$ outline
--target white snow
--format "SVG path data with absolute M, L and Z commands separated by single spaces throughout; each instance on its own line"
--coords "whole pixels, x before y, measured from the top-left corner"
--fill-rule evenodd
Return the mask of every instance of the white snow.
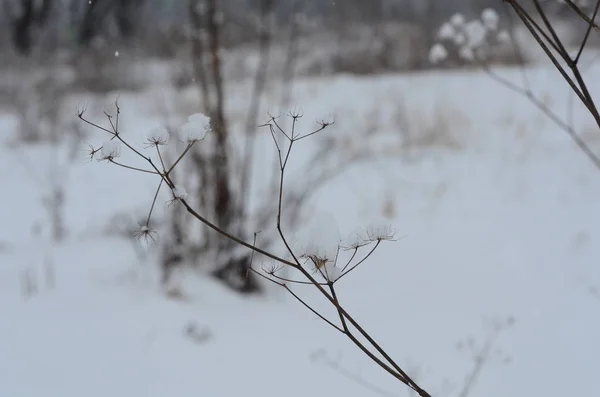
M 182 140 L 189 143 L 197 141 L 203 140 L 210 128 L 210 118 L 205 115 L 201 113 L 196 113 L 189 116 L 187 122 L 183 124 L 181 128 Z
M 384 216 L 402 239 L 383 243 L 369 261 L 339 281 L 337 293 L 345 307 L 418 382 L 434 396 L 456 396 L 475 361 L 468 348 L 456 349 L 458 343 L 472 337 L 476 348 L 493 332 L 484 320 L 515 318 L 514 325 L 497 336 L 492 360 L 475 383 L 471 396 L 585 396 L 596 391 L 600 352 L 600 302 L 590 289 L 600 285 L 600 174 L 559 128 L 527 101 L 494 82 L 484 73 L 471 70 L 444 73 L 303 79 L 296 83 L 293 101 L 304 108 L 304 129 L 323 112 L 336 113 L 336 123 L 327 134 L 346 134 L 349 144 L 379 145 L 386 154 L 373 163 L 353 165 L 318 191 L 307 204 L 308 214 L 330 214 L 336 225 L 308 218 L 303 225 L 317 224 L 317 243 L 331 244 L 320 232 L 332 229 L 342 237 Z M 22 159 L 41 171 L 55 151 L 41 144 L 16 150 L 2 143 L 0 147 L 0 248 L 0 395 L 13 397 L 230 396 L 244 395 L 300 397 L 321 395 L 365 396 L 374 394 L 314 358 L 325 352 L 347 370 L 397 396 L 408 396 L 408 390 L 377 367 L 351 343 L 274 285 L 263 297 L 238 297 L 208 279 L 182 269 L 180 298 L 170 299 L 158 291 L 154 252 L 142 250 L 131 241 L 107 232 L 116 214 L 144 217 L 157 186 L 157 177 L 95 162 L 77 161 L 69 164 L 66 197 L 67 241 L 49 244 L 45 209 L 39 202 L 42 187 L 21 164 Z M 124 136 L 141 145 L 147 131 L 163 122 L 150 103 L 153 91 L 120 95 Z M 562 117 L 566 117 L 569 89 L 549 66 L 528 69 L 532 90 Z M 297 146 L 288 175 L 289 186 L 312 169 L 304 168 L 321 136 Z M 258 134 L 255 172 L 265 172 L 272 163 L 274 148 L 267 130 Z M 600 152 L 597 127 L 579 104 L 572 117 L 594 150 Z M 227 85 L 231 114 L 245 115 L 250 84 Z M 310 286 L 293 289 L 335 322 L 337 313 Z M 592 92 L 599 92 L 600 68 L 594 66 L 586 73 Z M 0 137 L 16 137 L 13 123 L 0 119 Z M 518 69 L 499 69 L 499 73 L 516 83 L 523 81 Z M 365 134 L 374 127 L 387 135 L 382 141 Z M 274 106 L 281 95 L 269 90 L 267 103 Z M 454 145 L 441 144 L 431 136 L 452 137 Z M 124 147 L 121 161 L 138 166 Z M 88 130 L 95 139 L 106 139 L 99 131 Z M 39 222 L 43 225 L 40 234 L 31 232 Z M 242 115 L 231 128 L 242 128 Z M 171 210 L 157 204 L 156 212 Z M 23 297 L 26 284 L 33 290 Z

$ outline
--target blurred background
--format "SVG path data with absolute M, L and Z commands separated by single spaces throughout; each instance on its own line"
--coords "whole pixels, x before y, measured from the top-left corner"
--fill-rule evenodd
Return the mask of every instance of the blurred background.
M 158 163 L 178 164 L 172 176 L 196 211 L 221 228 L 282 257 L 291 258 L 276 229 L 280 199 L 283 232 L 298 255 L 355 244 L 358 237 L 395 230 L 395 241 L 384 242 L 361 266 L 335 284 L 343 306 L 431 396 L 557 396 L 594 391 L 600 351 L 600 272 L 596 266 L 600 251 L 600 174 L 563 131 L 572 127 L 596 154 L 600 151 L 598 127 L 509 7 L 497 0 L 0 0 L 0 396 L 306 396 L 404 396 L 412 393 L 278 285 L 265 280 L 276 267 L 266 258 L 230 243 L 193 218 L 160 180 L 131 148 Z M 577 49 L 587 25 L 560 1 L 541 2 L 567 47 Z M 321 315 L 336 322 L 337 312 L 312 286 L 290 282 L 292 290 Z M 599 88 L 598 34 L 594 31 L 581 59 L 591 92 Z M 211 118 L 209 134 L 187 151 L 181 134 L 199 112 Z M 284 133 L 304 135 L 323 130 L 293 145 L 280 196 L 279 148 L 288 149 Z M 116 130 L 128 144 L 109 162 L 103 148 Z M 284 267 L 276 273 L 282 280 L 299 280 L 303 277 Z M 273 132 L 264 124 L 278 122 Z

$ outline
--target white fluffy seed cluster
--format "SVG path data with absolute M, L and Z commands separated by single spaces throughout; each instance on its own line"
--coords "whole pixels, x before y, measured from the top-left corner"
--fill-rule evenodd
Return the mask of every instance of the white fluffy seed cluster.
M 457 51 L 460 58 L 467 61 L 473 61 L 476 55 L 476 51 L 486 45 L 495 42 L 500 43 L 504 43 L 510 40 L 510 35 L 507 31 L 498 29 L 500 20 L 498 13 L 494 9 L 485 8 L 480 15 L 479 18 L 467 21 L 463 14 L 457 13 L 450 17 L 449 20 L 441 25 L 437 32 L 436 37 L 438 41 L 432 47 L 429 52 L 429 61 L 434 64 L 439 64 L 448 58 L 449 54 L 448 48 L 452 47 Z

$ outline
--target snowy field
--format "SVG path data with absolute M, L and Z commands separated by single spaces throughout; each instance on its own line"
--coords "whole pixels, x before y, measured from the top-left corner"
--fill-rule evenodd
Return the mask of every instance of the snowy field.
M 341 236 L 385 217 L 402 238 L 379 249 L 370 261 L 337 284 L 345 307 L 432 396 L 458 396 L 477 362 L 477 353 L 489 342 L 492 347 L 469 395 L 491 397 L 516 396 L 558 397 L 597 393 L 600 364 L 600 299 L 592 290 L 600 285 L 600 174 L 558 127 L 526 100 L 477 71 L 298 80 L 293 92 L 294 103 L 302 107 L 307 124 L 333 113 L 337 123 L 324 133 L 346 138 L 349 145 L 377 145 L 386 153 L 376 162 L 355 165 L 317 192 L 307 205 L 313 216 L 306 224 L 327 229 L 321 222 L 334 219 Z M 156 185 L 156 179 L 84 159 L 86 143 L 104 140 L 100 132 L 84 127 L 89 134 L 76 150 L 74 161 L 65 160 L 70 149 L 42 145 L 14 146 L 16 119 L 4 112 L 0 117 L 0 397 L 257 396 L 346 396 L 409 395 L 409 390 L 375 366 L 351 344 L 282 291 L 269 287 L 263 297 L 237 297 L 212 281 L 189 273 L 183 280 L 185 299 L 170 300 L 157 288 L 153 256 L 145 256 L 129 240 L 105 233 L 116 213 L 144 214 Z M 119 94 L 125 131 L 132 139 L 165 122 L 165 117 L 181 120 L 193 112 L 192 90 L 176 94 L 156 86 L 140 93 L 112 93 L 104 98 L 74 97 L 65 111 L 75 115 L 76 104 L 84 102 L 97 120 Z M 39 199 L 47 192 L 52 168 L 66 185 L 66 241 L 55 247 L 48 242 L 47 214 Z M 568 89 L 553 69 L 540 67 L 527 70 L 534 92 L 562 118 L 567 118 Z M 591 118 L 576 104 L 573 116 L 576 126 L 596 152 L 600 152 L 600 136 Z M 228 110 L 239 125 L 247 108 L 248 86 L 230 86 Z M 261 172 L 274 146 L 263 139 L 254 172 Z M 315 307 L 333 314 L 310 288 L 298 288 Z M 587 73 L 592 91 L 600 90 L 600 68 Z M 35 280 L 36 292 L 26 300 L 22 295 L 24 279 Z M 276 108 L 279 95 L 274 87 L 267 96 L 264 110 Z M 294 154 L 299 162 L 322 137 L 317 137 Z M 520 71 L 507 69 L 499 72 L 519 85 Z M 327 357 L 342 366 L 343 372 L 327 366 Z M 358 383 L 362 380 L 378 386 L 379 393 Z M 377 141 L 366 136 L 373 129 L 382 132 Z M 515 323 L 498 331 L 497 323 Z

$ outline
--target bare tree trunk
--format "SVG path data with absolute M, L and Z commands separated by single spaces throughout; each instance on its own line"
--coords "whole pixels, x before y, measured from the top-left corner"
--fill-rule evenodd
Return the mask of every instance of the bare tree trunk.
M 229 162 L 228 137 L 229 133 L 224 112 L 224 99 L 223 80 L 221 68 L 220 49 L 220 26 L 217 16 L 218 11 L 217 0 L 207 0 L 207 25 L 209 41 L 215 98 L 215 106 L 211 114 L 215 121 L 213 127 L 216 139 L 213 161 L 211 165 L 214 169 L 215 196 L 214 209 L 218 226 L 230 231 L 234 215 L 241 213 L 236 208 L 236 202 L 233 198 L 230 185 L 233 179 L 230 174 Z M 218 264 L 219 268 L 213 273 L 216 277 L 222 280 L 229 286 L 240 292 L 248 293 L 259 291 L 259 286 L 254 275 L 247 272 L 249 264 L 249 254 L 240 258 L 231 257 L 229 253 L 235 247 L 230 240 L 220 239 L 218 259 L 227 258 L 223 264 Z
M 121 37 L 127 39 L 132 37 L 136 31 L 140 11 L 143 4 L 143 0 L 118 0 L 115 9 L 115 17 L 117 26 Z
M 234 192 L 236 178 L 231 169 L 233 151 L 229 149 L 230 135 L 225 110 L 225 98 L 220 51 L 222 47 L 218 0 L 190 0 L 188 4 L 189 16 L 193 31 L 191 44 L 192 48 L 194 75 L 199 86 L 202 100 L 202 110 L 211 117 L 211 138 L 202 143 L 210 146 L 210 150 L 193 149 L 190 157 L 195 169 L 194 172 L 199 180 L 197 196 L 201 210 L 213 218 L 217 225 L 226 230 L 232 230 L 237 217 L 244 213 L 238 206 L 247 204 L 242 200 L 238 200 Z M 214 276 L 236 291 L 246 293 L 258 291 L 259 287 L 254 274 L 247 275 L 250 254 L 240 257 L 232 257 L 233 247 L 231 241 L 209 234 L 203 242 L 194 247 L 188 247 L 193 256 L 207 254 L 205 243 L 211 251 L 216 252 Z M 195 244 L 192 242 L 181 242 L 185 244 Z
M 43 27 L 47 20 L 53 5 L 53 0 L 45 0 L 34 2 L 34 0 L 21 0 L 20 5 L 20 9 L 12 19 L 12 30 L 13 42 L 18 52 L 23 55 L 29 55 L 32 49 L 34 29 Z M 8 10 L 2 10 L 4 13 Z
M 139 19 L 139 12 L 145 0 L 94 0 L 90 2 L 86 2 L 86 10 L 81 20 L 79 30 L 79 43 L 85 45 L 100 34 L 106 20 L 112 16 L 115 20 L 119 35 L 124 38 L 131 38 L 135 32 L 137 20 Z
M 109 14 L 114 0 L 96 0 L 89 3 L 80 24 L 78 40 L 81 45 L 88 45 L 92 39 L 97 36 L 106 18 Z

